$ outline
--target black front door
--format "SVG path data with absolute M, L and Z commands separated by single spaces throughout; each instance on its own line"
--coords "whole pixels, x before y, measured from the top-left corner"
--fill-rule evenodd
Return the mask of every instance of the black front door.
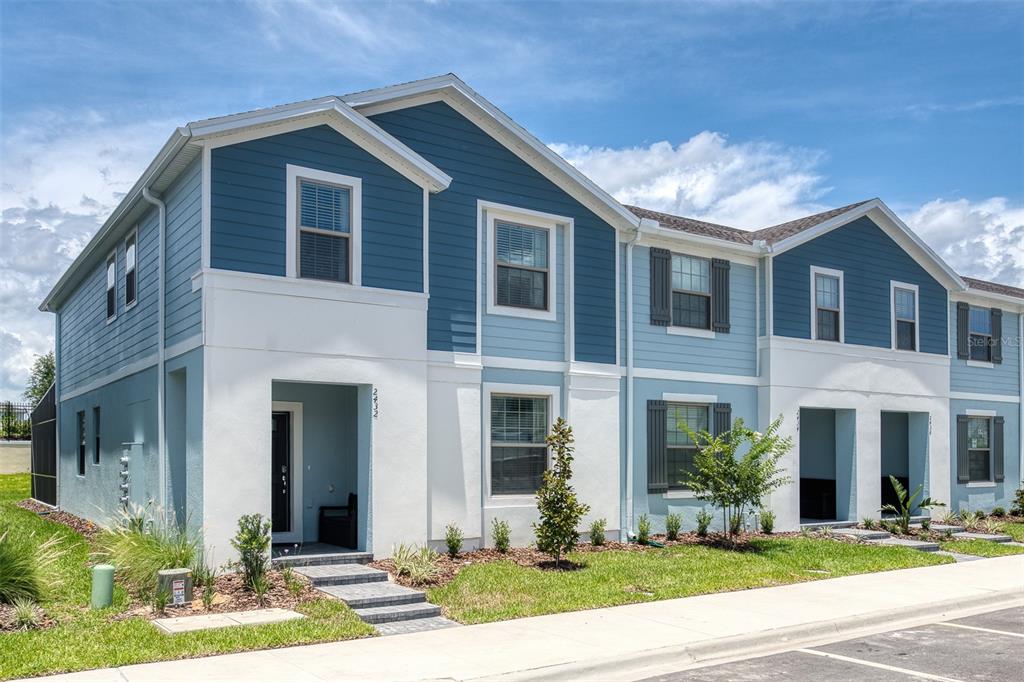
M 291 526 L 291 412 L 272 412 L 272 511 L 272 532 L 290 532 Z

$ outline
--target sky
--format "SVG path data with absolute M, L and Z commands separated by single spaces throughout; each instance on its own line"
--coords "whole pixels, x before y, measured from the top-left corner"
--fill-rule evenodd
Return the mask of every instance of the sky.
M 53 347 L 53 316 L 36 310 L 39 303 L 177 126 L 198 119 L 454 72 L 623 202 L 752 230 L 863 199 L 879 196 L 959 272 L 1024 287 L 1024 2 L 758 2 L 616 3 L 384 2 L 380 3 L 272 2 L 0 2 L 0 400 L 19 398 L 33 358 Z

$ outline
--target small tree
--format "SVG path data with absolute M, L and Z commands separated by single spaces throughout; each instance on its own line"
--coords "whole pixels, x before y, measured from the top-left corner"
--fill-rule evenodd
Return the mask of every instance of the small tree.
M 694 462 L 695 469 L 684 482 L 694 493 L 696 498 L 710 503 L 722 510 L 724 530 L 730 538 L 735 532 L 734 524 L 729 523 L 734 515 L 741 515 L 746 507 L 760 507 L 762 499 L 776 489 L 790 482 L 790 477 L 783 475 L 777 463 L 792 447 L 792 439 L 779 436 L 778 432 L 782 419 L 780 415 L 762 434 L 745 427 L 742 419 L 737 419 L 728 432 L 712 437 L 706 430 L 696 434 L 681 422 L 680 427 L 686 430 L 698 447 Z M 738 458 L 736 453 L 744 443 L 748 445 L 744 454 Z
M 580 503 L 571 485 L 573 453 L 573 441 L 572 429 L 560 416 L 553 426 L 547 442 L 552 454 L 552 466 L 544 472 L 542 484 L 536 495 L 540 522 L 533 524 L 539 550 L 552 555 L 558 568 L 562 556 L 573 548 L 579 540 L 578 527 L 581 519 L 589 510 L 589 505 Z
M 36 357 L 31 368 L 28 385 L 23 394 L 24 399 L 34 406 L 38 404 L 54 381 L 55 373 L 55 358 L 53 350 L 47 353 Z

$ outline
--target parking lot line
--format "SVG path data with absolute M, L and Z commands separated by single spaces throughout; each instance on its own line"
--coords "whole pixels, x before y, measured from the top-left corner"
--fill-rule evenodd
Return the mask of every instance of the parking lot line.
M 1018 633 L 981 627 L 966 625 L 957 623 L 945 622 L 940 622 L 936 624 L 948 627 L 959 628 L 1003 635 L 1021 638 L 1024 638 L 1024 633 Z
M 954 678 L 950 678 L 884 664 L 811 649 L 797 649 L 801 653 L 808 654 L 857 664 L 865 666 L 903 674 L 914 677 L 941 682 L 961 682 Z

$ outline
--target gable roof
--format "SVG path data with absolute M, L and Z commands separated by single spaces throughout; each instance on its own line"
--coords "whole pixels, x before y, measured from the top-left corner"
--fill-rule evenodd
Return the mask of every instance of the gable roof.
M 655 211 L 626 204 L 626 208 L 639 217 L 657 221 L 661 227 L 680 231 L 701 236 L 714 238 L 741 244 L 753 244 L 748 232 L 740 229 L 706 222 L 698 220 Z
M 786 222 L 754 231 L 749 234 L 754 241 L 763 240 L 770 245 L 826 222 L 851 210 L 864 205 L 874 200 L 866 200 Z
M 970 289 L 988 293 L 1017 298 L 1024 300 L 1024 288 L 1020 288 L 999 283 L 982 280 L 970 277 L 962 276 L 962 278 Z

